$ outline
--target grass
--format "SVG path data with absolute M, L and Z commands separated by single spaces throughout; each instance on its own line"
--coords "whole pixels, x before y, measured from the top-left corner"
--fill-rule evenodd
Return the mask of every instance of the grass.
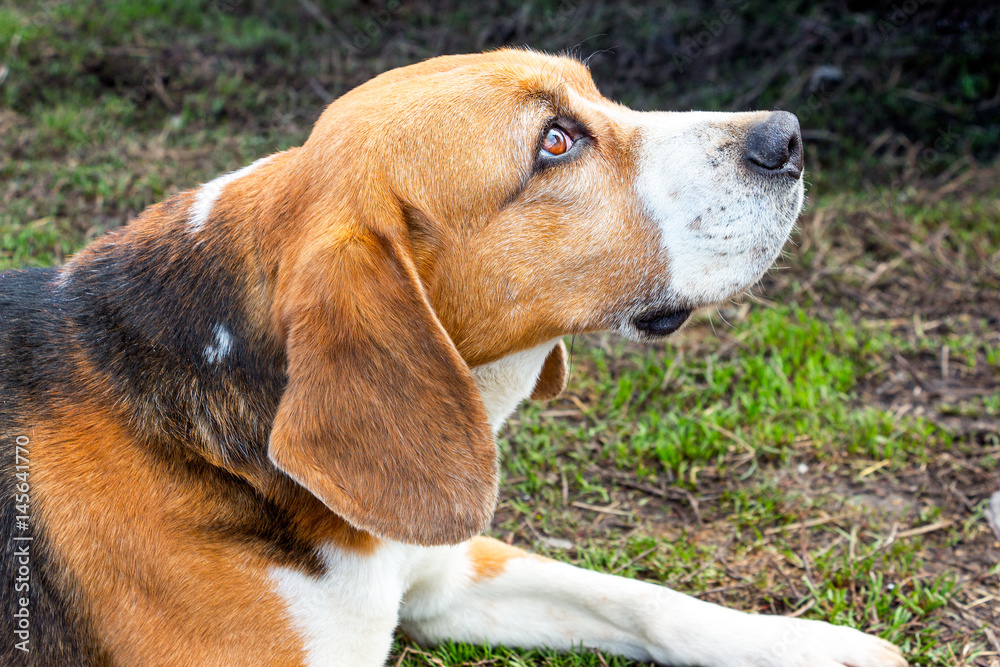
M 986 629 L 1000 625 L 1000 543 L 987 526 L 984 509 L 1000 478 L 1000 170 L 995 161 L 998 125 L 988 121 L 1000 60 L 981 39 L 997 16 L 985 11 L 964 29 L 929 35 L 928 27 L 963 18 L 929 3 L 888 39 L 877 28 L 893 7 L 840 15 L 822 2 L 805 17 L 790 9 L 751 4 L 697 56 L 654 60 L 663 43 L 679 49 L 721 13 L 682 2 L 663 15 L 651 6 L 625 10 L 611 3 L 539 2 L 521 13 L 499 9 L 496 17 L 458 5 L 451 14 L 418 2 L 365 5 L 302 2 L 275 9 L 253 1 L 57 3 L 34 0 L 0 8 L 0 268 L 56 265 L 100 233 L 123 223 L 147 205 L 266 154 L 302 142 L 324 102 L 381 70 L 439 52 L 476 50 L 519 41 L 556 51 L 590 38 L 586 52 L 615 47 L 591 63 L 603 90 L 638 107 L 719 109 L 781 106 L 798 112 L 806 129 L 811 202 L 781 268 L 770 273 L 754 298 L 706 314 L 661 346 L 639 346 L 601 335 L 572 339 L 572 376 L 566 395 L 549 404 L 525 404 L 501 435 L 506 483 L 493 528 L 495 537 L 583 567 L 659 582 L 712 601 L 755 612 L 795 614 L 859 627 L 901 644 L 913 665 L 997 665 L 1000 646 Z M 569 655 L 460 645 L 422 648 L 399 636 L 392 665 L 632 665 L 629 661 L 584 650 Z M 808 78 L 814 66 L 833 63 L 843 78 L 815 88 Z
M 582 566 L 670 584 L 689 592 L 761 612 L 804 611 L 806 616 L 863 628 L 903 645 L 913 665 L 965 664 L 990 651 L 981 627 L 970 631 L 965 643 L 942 641 L 949 605 L 964 604 L 963 573 L 929 564 L 935 549 L 921 535 L 959 551 L 990 537 L 981 518 L 945 519 L 954 509 L 892 491 L 916 470 L 931 468 L 960 448 L 953 433 L 924 418 L 900 418 L 859 400 L 860 380 L 877 371 L 889 354 L 909 351 L 899 338 L 876 325 L 857 324 L 842 310 L 825 322 L 799 306 L 769 307 L 747 305 L 735 310 L 740 323 L 719 333 L 704 321 L 686 330 L 664 350 L 604 339 L 576 342 L 570 395 L 559 407 L 526 405 L 505 432 L 507 489 L 495 529 L 496 535 Z M 990 447 L 970 449 L 984 477 L 997 472 L 995 435 Z M 475 663 L 443 649 L 434 654 L 446 664 Z M 996 573 L 985 579 L 988 600 L 996 604 Z M 411 664 L 434 664 L 429 657 L 413 653 Z M 615 514 L 579 510 L 580 506 L 605 508 Z

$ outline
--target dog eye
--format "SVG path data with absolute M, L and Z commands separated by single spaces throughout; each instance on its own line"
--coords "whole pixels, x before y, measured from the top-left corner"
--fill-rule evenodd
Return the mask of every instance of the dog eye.
M 545 137 L 542 144 L 542 153 L 551 156 L 558 156 L 567 152 L 573 144 L 573 140 L 568 133 L 558 127 L 551 127 Z

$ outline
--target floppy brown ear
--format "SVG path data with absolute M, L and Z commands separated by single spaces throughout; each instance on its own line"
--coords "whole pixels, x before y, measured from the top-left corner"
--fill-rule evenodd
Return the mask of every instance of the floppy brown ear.
M 385 538 L 424 545 L 457 543 L 483 531 L 491 521 L 497 497 L 497 453 L 485 410 L 470 371 L 430 307 L 412 264 L 399 245 L 368 231 L 330 248 L 303 253 L 284 291 L 281 318 L 287 330 L 287 387 L 280 403 L 270 437 L 269 456 L 274 464 L 355 527 Z
M 541 371 L 531 395 L 533 400 L 550 400 L 559 396 L 566 387 L 568 371 L 567 364 L 567 354 L 564 342 L 560 340 L 546 358 Z

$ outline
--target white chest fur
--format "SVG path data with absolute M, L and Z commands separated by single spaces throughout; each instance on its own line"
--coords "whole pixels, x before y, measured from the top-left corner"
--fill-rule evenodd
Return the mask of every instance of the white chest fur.
M 286 602 L 290 617 L 303 640 L 308 666 L 348 667 L 383 665 L 390 648 L 393 630 L 397 624 L 400 602 L 408 586 L 426 569 L 462 547 L 445 547 L 430 549 L 387 542 L 375 554 L 360 556 L 342 552 L 332 544 L 319 549 L 328 569 L 322 577 L 313 577 L 291 568 L 273 568 L 271 574 L 276 590 Z M 494 432 L 500 429 L 507 417 L 531 394 L 548 354 L 557 343 L 557 339 L 533 348 L 516 353 L 472 370 Z
M 533 348 L 509 355 L 494 362 L 473 368 L 472 373 L 478 387 L 494 432 L 497 432 L 506 420 L 523 400 L 531 394 L 547 356 L 557 344 L 559 339 L 554 339 Z

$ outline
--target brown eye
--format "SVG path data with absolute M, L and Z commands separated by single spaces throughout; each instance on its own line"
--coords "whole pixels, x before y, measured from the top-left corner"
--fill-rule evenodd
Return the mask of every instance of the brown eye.
M 563 155 L 572 146 L 573 141 L 567 133 L 558 127 L 553 127 L 548 132 L 543 140 L 542 149 L 543 152 L 553 156 Z

